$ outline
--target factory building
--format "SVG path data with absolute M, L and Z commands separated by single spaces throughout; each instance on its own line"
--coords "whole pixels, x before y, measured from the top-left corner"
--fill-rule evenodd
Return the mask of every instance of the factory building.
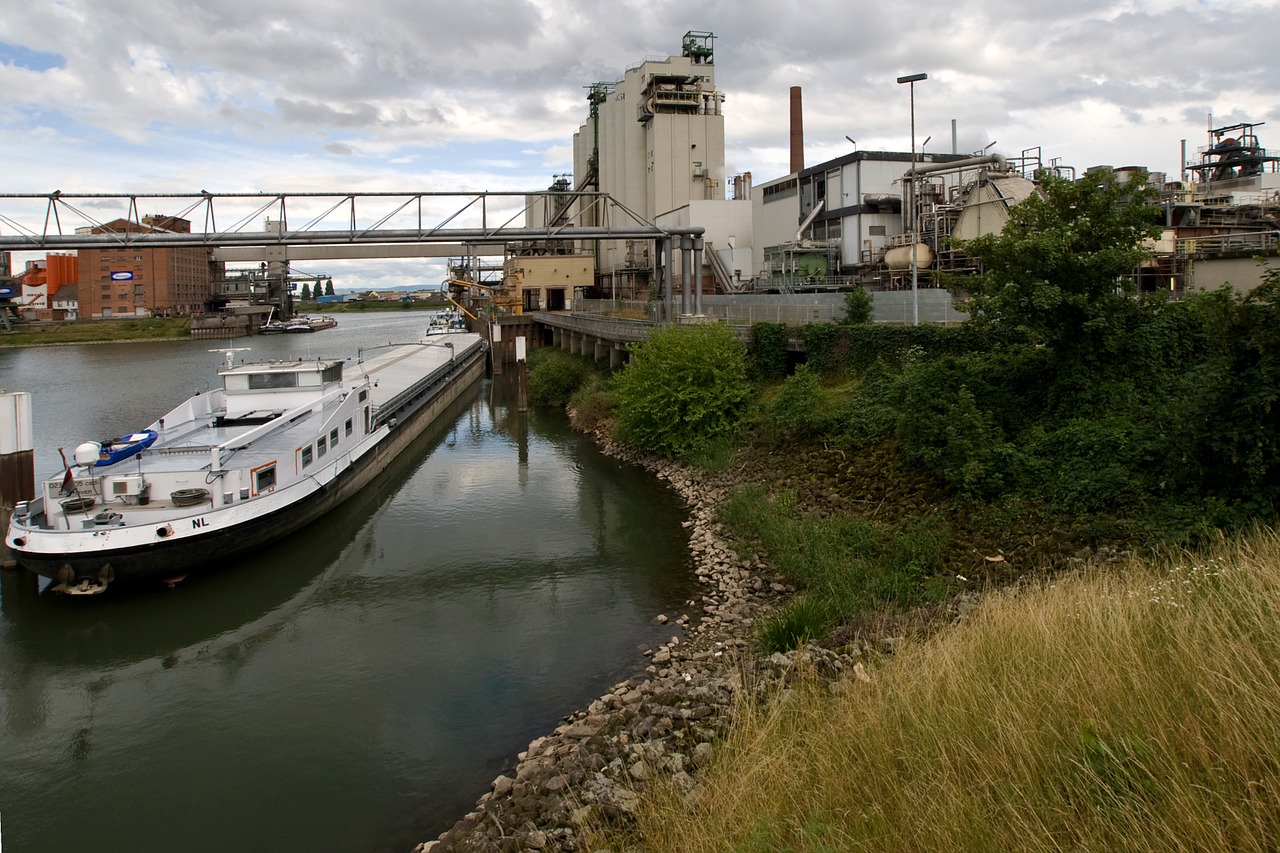
M 81 249 L 78 253 L 80 276 L 79 291 L 80 317 L 86 319 L 188 315 L 204 312 L 212 294 L 211 250 L 203 247 L 179 248 L 150 248 L 133 245 L 121 245 L 108 248 Z M 190 233 L 190 222 L 177 217 L 145 216 L 140 224 L 122 218 L 91 229 L 91 233 L 145 233 L 157 231 Z
M 716 87 L 714 75 L 714 34 L 690 31 L 683 38 L 681 55 L 647 60 L 627 70 L 620 81 L 595 83 L 588 88 L 589 115 L 573 138 L 574 188 L 607 193 L 647 223 L 683 207 L 686 220 L 695 212 L 690 202 L 724 201 L 724 137 L 723 96 Z M 597 287 L 617 286 L 634 298 L 645 298 L 652 285 L 655 260 L 652 241 L 602 241 L 596 248 Z M 571 220 L 586 225 L 601 225 L 593 219 L 598 209 L 579 199 L 570 212 Z

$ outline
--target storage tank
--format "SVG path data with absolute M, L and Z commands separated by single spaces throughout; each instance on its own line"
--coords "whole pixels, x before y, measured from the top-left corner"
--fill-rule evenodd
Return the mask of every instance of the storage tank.
M 912 258 L 912 246 L 900 246 L 887 250 L 883 261 L 890 270 L 906 270 L 911 268 Z M 930 267 L 934 259 L 934 253 L 927 244 L 920 243 L 916 245 L 916 265 L 917 269 Z

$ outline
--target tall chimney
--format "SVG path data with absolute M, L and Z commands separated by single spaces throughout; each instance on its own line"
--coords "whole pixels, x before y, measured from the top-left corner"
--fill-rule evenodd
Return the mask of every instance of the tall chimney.
M 790 169 L 791 173 L 797 173 L 804 169 L 804 143 L 801 92 L 801 87 L 793 86 L 790 90 Z

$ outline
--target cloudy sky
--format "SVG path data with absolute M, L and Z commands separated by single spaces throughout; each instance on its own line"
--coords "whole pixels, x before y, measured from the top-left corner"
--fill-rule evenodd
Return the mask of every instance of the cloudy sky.
M 949 3 L 762 0 L 616 0 L 610 4 L 579 0 L 164 0 L 36 0 L 8 3 L 0 24 L 0 193 L 96 192 L 517 191 L 545 188 L 553 175 L 571 171 L 571 136 L 586 117 L 585 85 L 614 80 L 645 57 L 677 54 L 687 29 L 715 33 L 715 78 L 725 97 L 727 173 L 752 172 L 757 184 L 785 174 L 788 161 L 787 99 L 791 85 L 803 87 L 807 164 L 860 149 L 907 150 L 909 141 L 908 97 L 896 76 L 925 71 L 930 79 L 916 85 L 917 140 L 930 136 L 929 151 L 950 151 L 952 119 L 956 119 L 961 152 L 985 147 L 1014 157 L 1030 147 L 1066 166 L 1141 165 L 1176 176 L 1181 138 L 1192 153 L 1206 142 L 1206 123 L 1265 122 L 1260 141 L 1280 151 L 1280 61 L 1275 60 L 1274 34 L 1280 31 L 1280 0 L 1073 0 L 955 0 Z M 376 264 L 315 261 L 342 286 L 438 282 L 440 266 L 409 260 Z

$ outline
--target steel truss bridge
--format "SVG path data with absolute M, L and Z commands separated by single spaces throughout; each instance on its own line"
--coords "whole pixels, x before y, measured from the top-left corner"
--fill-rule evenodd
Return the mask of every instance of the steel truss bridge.
M 701 236 L 702 228 L 663 229 L 649 223 L 606 193 L 582 191 L 546 191 L 531 193 L 453 192 L 355 193 L 271 193 L 67 194 L 57 191 L 46 194 L 0 194 L 0 251 L 57 251 L 87 248 L 160 247 L 260 248 L 286 246 L 365 246 L 450 244 L 470 247 L 479 254 L 501 253 L 505 246 L 532 241 L 662 240 L 670 237 Z M 578 202 L 578 214 L 555 225 L 531 227 L 518 223 L 547 220 L 573 203 Z M 152 216 L 158 224 L 138 230 L 110 230 L 107 226 L 118 218 L 141 224 Z M 159 227 L 169 217 L 190 221 L 192 233 L 178 233 Z
M 654 240 L 659 282 L 669 302 L 672 298 L 674 252 L 681 251 L 681 313 L 688 313 L 691 270 L 701 270 L 702 227 L 661 228 L 645 220 L 606 193 L 588 191 L 337 193 L 213 193 L 202 190 L 196 193 L 120 194 L 89 193 L 0 194 L 0 251 L 56 252 L 80 249 L 208 247 L 217 261 L 281 264 L 302 259 L 503 256 L 566 242 Z M 191 223 L 190 234 L 165 229 L 162 224 L 173 217 Z M 134 224 L 125 229 L 110 227 L 120 219 Z M 527 221 L 555 223 L 529 227 Z M 701 293 L 695 297 L 700 314 Z

